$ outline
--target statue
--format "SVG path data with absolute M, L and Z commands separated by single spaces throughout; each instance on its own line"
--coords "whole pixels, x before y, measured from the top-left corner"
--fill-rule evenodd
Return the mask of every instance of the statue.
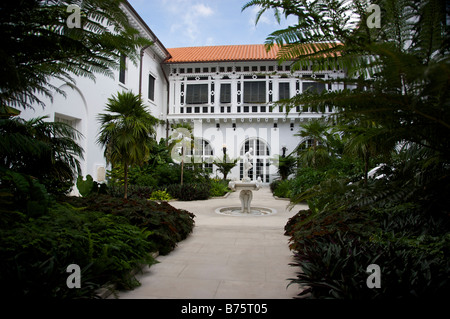
M 252 190 L 241 190 L 239 197 L 241 202 L 241 213 L 251 213 L 251 206 L 252 196 L 253 198 Z
M 241 202 L 241 206 L 240 213 L 248 214 L 252 214 L 256 211 L 251 209 L 251 203 L 253 196 L 252 190 L 258 190 L 261 188 L 262 182 L 261 178 L 259 176 L 256 182 L 252 182 L 248 175 L 248 171 L 253 168 L 252 161 L 253 157 L 252 156 L 253 149 L 251 147 L 245 154 L 243 158 L 243 177 L 242 181 L 230 181 L 228 186 L 233 190 L 240 190 L 239 198 Z
M 251 163 L 251 162 L 253 158 L 251 154 L 253 151 L 253 149 L 251 147 L 248 152 L 246 152 L 244 156 L 243 171 L 243 182 L 249 182 L 250 180 L 250 178 L 248 176 L 248 172 L 253 166 Z

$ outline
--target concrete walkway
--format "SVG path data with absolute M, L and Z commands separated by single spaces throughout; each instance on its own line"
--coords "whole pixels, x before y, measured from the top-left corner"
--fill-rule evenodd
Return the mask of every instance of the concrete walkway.
M 180 201 L 170 202 L 175 207 L 184 209 L 196 214 L 194 231 L 187 239 L 179 243 L 177 248 L 166 256 L 160 256 L 156 259 L 161 263 L 145 268 L 143 274 L 138 276 L 141 286 L 131 291 L 118 293 L 118 298 L 130 298 L 231 299 L 282 299 L 291 298 L 299 294 L 298 285 L 294 284 L 287 288 L 289 282 L 288 278 L 295 278 L 298 268 L 287 265 L 294 260 L 288 246 L 288 237 L 284 236 L 284 227 L 288 219 L 306 206 L 299 205 L 290 211 L 287 209 L 288 201 L 275 199 L 267 186 L 259 190 L 253 193 L 252 206 L 276 209 L 276 214 L 264 216 L 226 216 L 215 213 L 216 208 L 228 206 L 240 206 L 238 192 L 231 193 L 227 198 L 219 198 L 202 201 L 184 202 Z

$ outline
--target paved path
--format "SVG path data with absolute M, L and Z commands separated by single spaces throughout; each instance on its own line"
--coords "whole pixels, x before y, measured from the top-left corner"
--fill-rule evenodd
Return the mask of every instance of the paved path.
M 287 265 L 294 260 L 288 246 L 288 237 L 283 235 L 286 221 L 303 207 L 298 206 L 290 211 L 287 208 L 288 201 L 274 199 L 268 187 L 264 187 L 258 191 L 254 192 L 252 206 L 269 207 L 277 210 L 276 214 L 264 216 L 226 216 L 215 213 L 216 208 L 228 206 L 240 206 L 238 192 L 231 193 L 227 198 L 213 199 L 202 201 L 185 202 L 177 201 L 171 203 L 174 207 L 186 209 L 196 215 L 194 231 L 187 239 L 179 243 L 177 248 L 169 254 L 156 258 L 160 263 L 145 269 L 143 274 L 138 276 L 141 286 L 131 291 L 118 293 L 118 298 L 174 298 L 193 299 L 197 298 L 212 299 L 280 299 L 292 298 L 298 294 L 298 285 L 292 285 L 287 288 L 288 278 L 295 278 L 298 268 Z

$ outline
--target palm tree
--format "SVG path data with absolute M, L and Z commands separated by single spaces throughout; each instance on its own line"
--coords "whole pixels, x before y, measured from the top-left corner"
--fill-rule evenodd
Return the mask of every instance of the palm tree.
M 390 131 L 377 124 L 372 121 L 364 121 L 362 118 L 350 124 L 339 126 L 342 131 L 345 138 L 344 153 L 351 156 L 355 155 L 361 158 L 364 163 L 364 182 L 367 184 L 369 168 L 371 159 L 376 156 L 385 160 L 389 159 L 396 146 L 396 143 Z
M 8 112 L 12 108 L 29 108 L 36 104 L 44 105 L 41 99 L 42 96 L 52 97 L 54 93 L 65 93 L 50 80 L 55 78 L 74 85 L 74 76 L 81 76 L 95 79 L 96 73 L 113 77 L 114 69 L 118 69 L 120 56 L 125 56 L 135 63 L 139 58 L 138 48 L 150 45 L 151 41 L 141 36 L 138 31 L 131 26 L 123 7 L 125 0 L 90 0 L 76 1 L 82 8 L 82 28 L 69 28 L 66 22 L 68 16 L 67 9 L 68 1 L 47 1 L 31 0 L 18 3 L 11 1 L 2 1 L 0 5 L 1 16 L 0 23 L 0 36 L 2 44 L 0 55 L 3 62 L 0 66 L 0 115 Z
M 172 151 L 175 151 L 174 147 L 176 146 L 179 151 L 178 155 L 179 155 L 181 167 L 180 184 L 183 185 L 184 173 L 184 166 L 185 158 L 188 152 L 189 152 L 193 149 L 194 145 L 193 129 L 191 125 L 187 123 L 179 123 L 171 127 L 176 130 L 172 135 Z M 191 157 L 192 163 L 193 161 L 193 157 Z
M 223 175 L 223 180 L 226 180 L 228 175 L 232 169 L 236 166 L 240 158 L 236 158 L 232 159 L 224 153 L 223 159 L 218 158 L 214 160 L 213 164 L 217 166 L 217 171 L 221 172 Z
M 155 137 L 155 132 L 154 127 L 159 121 L 149 113 L 139 96 L 129 92 L 119 93 L 108 100 L 106 107 L 107 114 L 99 114 L 98 119 L 101 125 L 100 132 L 97 141 L 101 146 L 105 148 L 104 155 L 108 163 L 113 165 L 121 164 L 124 168 L 124 198 L 127 198 L 128 178 L 128 167 L 131 165 L 142 165 L 145 160 L 148 159 L 151 147 L 151 139 Z
M 38 179 L 46 188 L 48 192 L 55 194 L 67 192 L 73 184 L 76 175 L 81 173 L 79 159 L 83 159 L 83 149 L 77 144 L 76 140 L 82 137 L 81 133 L 66 123 L 44 121 L 48 117 L 44 116 L 27 120 L 18 117 L 12 118 L 0 119 L 0 167 L 22 174 L 28 175 Z
M 326 136 L 328 132 L 329 128 L 327 124 L 322 120 L 313 120 L 309 122 L 302 125 L 299 133 L 294 136 L 299 136 L 311 142 L 310 145 L 305 145 L 305 141 L 297 146 L 296 150 L 299 154 L 299 160 L 307 166 L 316 168 L 322 166 L 327 163 L 330 159 L 330 153 L 327 144 Z

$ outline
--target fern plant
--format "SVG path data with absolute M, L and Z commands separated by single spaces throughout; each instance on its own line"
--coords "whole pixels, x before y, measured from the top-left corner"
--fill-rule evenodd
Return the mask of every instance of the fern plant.
M 153 191 L 149 199 L 150 200 L 167 201 L 172 199 L 172 198 L 168 192 L 164 189 L 165 190 L 159 190 Z
M 4 62 L 1 67 L 0 86 L 0 114 L 7 113 L 8 107 L 28 108 L 36 104 L 44 105 L 40 98 L 40 94 L 52 98 L 53 92 L 64 94 L 60 87 L 53 84 L 51 80 L 55 78 L 70 84 L 75 84 L 74 76 L 87 77 L 94 80 L 96 73 L 112 77 L 114 69 L 118 69 L 120 56 L 125 55 L 133 61 L 137 61 L 138 55 L 138 48 L 152 43 L 140 35 L 138 31 L 131 27 L 126 14 L 122 7 L 128 5 L 121 0 L 48 1 L 30 0 L 18 4 L 14 2 L 2 2 L 0 9 L 2 13 L 0 21 L 0 37 L 3 44 L 0 54 Z M 68 15 L 67 8 L 69 4 L 78 4 L 81 9 L 81 28 L 69 28 L 67 24 Z
M 448 20 L 449 16 L 448 5 L 438 0 L 386 0 L 370 1 L 381 8 L 381 28 L 370 28 L 366 22 L 369 15 L 367 1 L 252 0 L 243 7 L 259 6 L 258 18 L 266 11 L 273 9 L 277 20 L 285 16 L 296 16 L 298 23 L 272 33 L 266 40 L 267 50 L 279 45 L 279 62 L 291 62 L 291 70 L 295 71 L 312 64 L 312 71 L 333 69 L 345 71 L 343 76 L 321 82 L 338 85 L 341 89 L 330 92 L 305 92 L 278 104 L 288 112 L 298 106 L 318 112 L 334 110 L 332 118 L 346 138 L 343 153 L 356 155 L 364 160 L 364 180 L 357 181 L 346 178 L 325 180 L 294 198 L 294 202 L 308 200 L 309 210 L 301 212 L 289 222 L 286 229 L 291 237 L 291 246 L 296 252 L 297 265 L 303 270 L 293 282 L 307 285 L 313 298 L 388 298 L 449 295 L 449 243 L 441 238 L 448 238 L 450 178 L 450 72 Z M 369 291 L 365 285 L 363 272 L 369 263 L 380 263 L 386 284 L 379 292 Z M 385 161 L 383 176 L 379 179 L 368 179 L 367 170 L 375 154 Z M 442 251 L 442 255 L 436 255 L 436 246 Z

